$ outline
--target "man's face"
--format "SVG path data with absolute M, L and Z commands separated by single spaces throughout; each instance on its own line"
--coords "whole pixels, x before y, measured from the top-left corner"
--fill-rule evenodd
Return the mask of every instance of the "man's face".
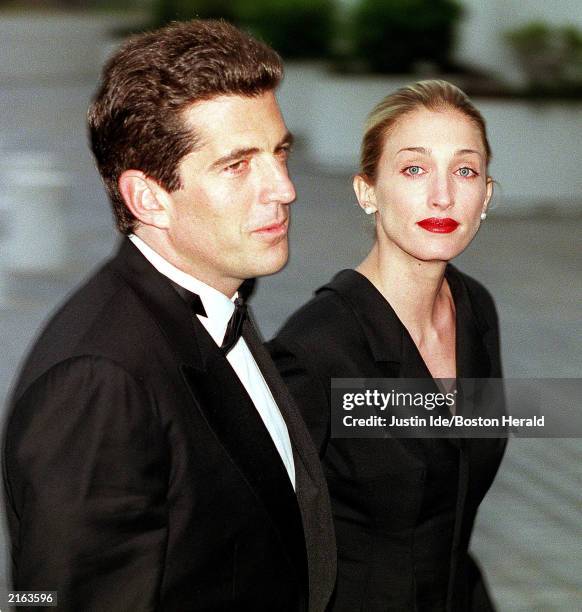
M 295 191 L 287 171 L 287 159 L 291 138 L 284 123 L 273 92 L 268 92 L 257 97 L 223 96 L 193 104 L 183 115 L 186 123 L 198 137 L 198 149 L 181 160 L 179 168 L 183 188 L 168 195 L 170 199 L 168 238 L 178 267 L 223 292 L 232 295 L 243 280 L 276 272 L 286 263 L 288 256 L 289 205 L 295 198 Z

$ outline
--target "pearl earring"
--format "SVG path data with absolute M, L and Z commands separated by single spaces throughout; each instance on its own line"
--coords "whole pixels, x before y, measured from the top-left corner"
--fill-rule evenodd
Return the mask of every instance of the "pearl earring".
M 487 214 L 484 212 L 482 213 L 481 213 L 480 217 L 481 221 L 483 221 L 487 218 Z
M 365 206 L 364 208 L 364 212 L 368 215 L 373 213 L 377 210 L 374 207 L 370 206 Z

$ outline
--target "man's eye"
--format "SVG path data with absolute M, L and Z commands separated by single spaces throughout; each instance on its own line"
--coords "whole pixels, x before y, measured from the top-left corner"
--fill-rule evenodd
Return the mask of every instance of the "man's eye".
M 403 172 L 408 175 L 411 176 L 418 176 L 423 174 L 426 172 L 419 166 L 410 166 L 406 168 L 405 168 Z
M 248 160 L 244 159 L 233 163 L 228 165 L 225 169 L 227 172 L 235 174 L 242 172 L 248 167 Z
M 462 167 L 457 170 L 455 173 L 464 178 L 468 178 L 479 175 L 474 170 L 468 167 Z
M 289 146 L 285 146 L 277 150 L 277 155 L 285 159 L 289 157 L 291 150 Z

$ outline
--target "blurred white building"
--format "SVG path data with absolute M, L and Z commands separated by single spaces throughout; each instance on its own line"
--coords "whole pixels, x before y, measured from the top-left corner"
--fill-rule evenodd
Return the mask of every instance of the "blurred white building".
M 539 21 L 558 26 L 571 25 L 582 29 L 582 2 L 577 0 L 461 0 L 465 10 L 459 33 L 456 55 L 458 60 L 487 70 L 508 81 L 522 82 L 523 76 L 510 50 L 502 37 L 502 33 L 533 21 Z

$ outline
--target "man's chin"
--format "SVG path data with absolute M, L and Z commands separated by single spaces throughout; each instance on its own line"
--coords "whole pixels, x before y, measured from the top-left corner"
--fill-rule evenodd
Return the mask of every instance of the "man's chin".
M 283 253 L 282 251 L 276 255 L 272 253 L 268 256 L 265 257 L 253 267 L 253 271 L 252 278 L 267 276 L 277 273 L 285 267 L 288 261 L 288 250 L 286 247 Z

